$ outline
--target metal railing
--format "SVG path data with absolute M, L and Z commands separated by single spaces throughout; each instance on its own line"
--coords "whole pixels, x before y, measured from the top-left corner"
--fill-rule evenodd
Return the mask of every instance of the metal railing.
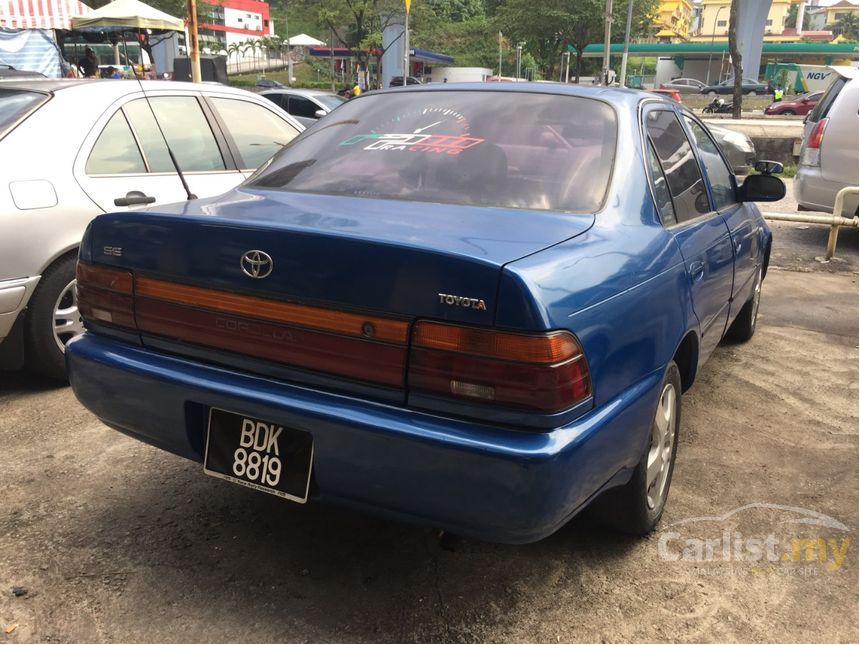
M 776 213 L 766 212 L 762 214 L 766 220 L 829 225 L 831 228 L 828 239 L 826 251 L 823 261 L 829 262 L 835 254 L 838 237 L 839 227 L 844 226 L 858 228 L 858 217 L 846 218 L 841 215 L 843 208 L 845 196 L 849 194 L 860 194 L 860 188 L 855 186 L 842 188 L 837 194 L 832 214 L 829 216 L 825 215 Z

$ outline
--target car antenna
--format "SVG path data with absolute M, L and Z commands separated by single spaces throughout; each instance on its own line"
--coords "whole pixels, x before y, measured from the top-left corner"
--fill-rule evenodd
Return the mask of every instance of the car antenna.
M 197 196 L 191 192 L 181 169 L 171 148 L 169 143 L 151 104 L 140 77 L 138 74 L 135 66 L 131 65 L 132 70 L 139 85 L 142 93 L 164 142 L 169 156 L 184 189 L 186 193 L 188 201 L 197 199 Z

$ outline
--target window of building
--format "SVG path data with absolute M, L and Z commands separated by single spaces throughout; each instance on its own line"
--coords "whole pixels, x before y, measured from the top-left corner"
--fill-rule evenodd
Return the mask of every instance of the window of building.
M 771 19 L 767 19 L 766 22 L 766 26 L 772 26 L 773 22 L 773 20 Z
M 716 24 L 717 24 L 717 27 L 726 27 L 727 23 L 727 21 L 725 20 L 718 20 Z

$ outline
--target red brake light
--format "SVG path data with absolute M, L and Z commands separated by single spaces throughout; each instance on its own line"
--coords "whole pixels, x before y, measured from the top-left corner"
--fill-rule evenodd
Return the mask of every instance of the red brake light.
M 807 148 L 816 149 L 820 148 L 824 134 L 829 118 L 824 118 L 819 120 L 810 134 L 807 144 Z
M 79 311 L 84 320 L 115 326 L 135 329 L 133 293 L 133 277 L 131 272 L 104 266 L 78 262 L 76 270 L 76 287 Z
M 414 327 L 408 377 L 410 391 L 488 402 L 505 407 L 533 410 L 546 413 L 564 410 L 591 395 L 589 372 L 580 344 L 570 332 L 559 331 L 542 334 L 523 334 L 465 327 L 441 323 L 419 322 Z

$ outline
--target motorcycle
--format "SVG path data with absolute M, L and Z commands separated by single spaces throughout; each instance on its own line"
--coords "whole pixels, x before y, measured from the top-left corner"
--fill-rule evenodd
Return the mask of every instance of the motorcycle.
M 703 114 L 724 113 L 732 113 L 733 109 L 733 103 L 727 103 L 723 98 L 715 98 L 710 104 L 703 108 Z

